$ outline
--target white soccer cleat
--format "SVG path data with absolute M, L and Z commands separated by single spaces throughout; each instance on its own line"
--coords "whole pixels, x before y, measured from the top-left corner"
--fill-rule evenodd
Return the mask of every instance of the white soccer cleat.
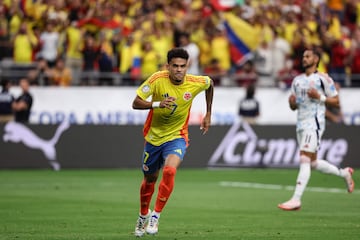
M 347 185 L 347 187 L 348 193 L 352 193 L 354 189 L 354 182 L 352 178 L 352 177 L 354 170 L 352 168 L 348 167 L 346 168 L 344 168 L 345 173 L 344 178 Z
M 147 226 L 146 231 L 147 233 L 153 235 L 158 233 L 158 228 L 159 220 L 160 216 L 153 213 L 152 212 L 151 218 L 150 216 L 149 222 Z
M 142 237 L 145 233 L 145 228 L 151 215 L 151 211 L 149 208 L 147 215 L 143 216 L 140 213 L 136 224 L 134 235 L 137 237 Z
M 301 206 L 301 201 L 293 199 L 290 199 L 289 201 L 279 204 L 278 207 L 279 208 L 283 210 L 289 211 L 300 210 Z

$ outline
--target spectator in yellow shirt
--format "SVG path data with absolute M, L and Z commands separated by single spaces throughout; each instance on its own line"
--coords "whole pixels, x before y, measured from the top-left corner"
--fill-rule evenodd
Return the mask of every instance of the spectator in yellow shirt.
M 220 66 L 222 70 L 228 71 L 229 70 L 231 66 L 230 49 L 228 40 L 225 35 L 225 32 L 219 29 L 217 29 L 214 36 L 211 41 L 211 54 L 212 58 L 220 60 L 219 61 Z
M 33 59 L 33 48 L 37 45 L 37 41 L 36 37 L 31 34 L 29 29 L 27 27 L 27 23 L 23 22 L 20 27 L 20 28 L 18 32 L 14 37 L 12 41 L 13 45 L 13 59 L 15 63 L 20 64 L 28 64 L 32 63 Z
M 160 57 L 157 53 L 153 48 L 151 42 L 147 41 L 146 40 L 143 44 L 143 48 L 141 62 L 141 71 L 142 77 L 145 81 L 146 78 L 150 77 L 150 75 L 159 70 L 160 62 L 159 63 Z
M 81 73 L 83 65 L 81 49 L 83 44 L 83 41 L 84 31 L 78 27 L 77 28 L 76 21 L 74 21 L 67 27 L 66 32 L 66 57 L 65 61 L 66 67 L 70 68 L 72 72 L 73 85 L 79 85 L 81 81 Z

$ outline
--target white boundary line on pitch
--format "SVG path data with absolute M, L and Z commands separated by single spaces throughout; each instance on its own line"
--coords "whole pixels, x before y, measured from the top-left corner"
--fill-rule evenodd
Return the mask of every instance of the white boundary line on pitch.
M 218 183 L 220 184 L 219 185 L 223 187 L 229 187 L 248 188 L 259 189 L 280 190 L 285 190 L 292 191 L 294 190 L 294 186 L 290 186 L 270 184 L 255 183 L 245 182 L 238 182 L 222 181 Z M 317 192 L 338 193 L 347 193 L 347 192 L 344 185 L 344 188 L 340 189 L 341 188 L 334 188 L 314 187 L 308 187 L 307 186 L 306 191 Z M 360 191 L 354 190 L 353 193 L 360 193 Z

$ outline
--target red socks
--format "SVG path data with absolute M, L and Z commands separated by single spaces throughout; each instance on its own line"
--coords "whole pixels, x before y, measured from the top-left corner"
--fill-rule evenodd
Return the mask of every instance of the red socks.
M 149 206 L 154 190 L 155 182 L 149 183 L 148 183 L 144 180 L 143 180 L 141 185 L 140 192 L 140 204 L 141 202 L 140 211 L 141 215 L 147 215 L 148 213 Z
M 174 183 L 176 172 L 176 167 L 166 166 L 163 169 L 163 174 L 162 179 L 159 185 L 158 194 L 155 205 L 155 212 L 160 213 L 164 207 L 174 187 Z M 147 215 L 151 199 L 154 192 L 155 182 L 149 183 L 148 184 L 144 179 L 141 184 L 140 193 L 140 204 L 141 202 L 140 211 L 140 215 Z
M 166 166 L 163 169 L 163 174 L 162 179 L 159 185 L 158 195 L 156 201 L 154 210 L 159 213 L 161 212 L 170 196 L 171 193 L 174 187 L 174 183 L 176 172 L 176 167 Z

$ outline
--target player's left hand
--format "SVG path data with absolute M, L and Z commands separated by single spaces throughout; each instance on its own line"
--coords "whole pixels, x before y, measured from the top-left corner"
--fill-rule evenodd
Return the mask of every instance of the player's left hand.
M 211 122 L 211 114 L 206 114 L 201 123 L 200 130 L 201 130 L 203 135 L 207 133 L 209 129 Z
M 173 110 L 173 106 L 175 102 L 176 99 L 173 97 L 169 97 L 165 98 L 162 102 L 161 100 L 160 107 L 170 109 L 168 110 Z
M 307 93 L 310 98 L 315 99 L 319 99 L 320 97 L 320 95 L 316 89 L 312 88 L 310 88 Z

